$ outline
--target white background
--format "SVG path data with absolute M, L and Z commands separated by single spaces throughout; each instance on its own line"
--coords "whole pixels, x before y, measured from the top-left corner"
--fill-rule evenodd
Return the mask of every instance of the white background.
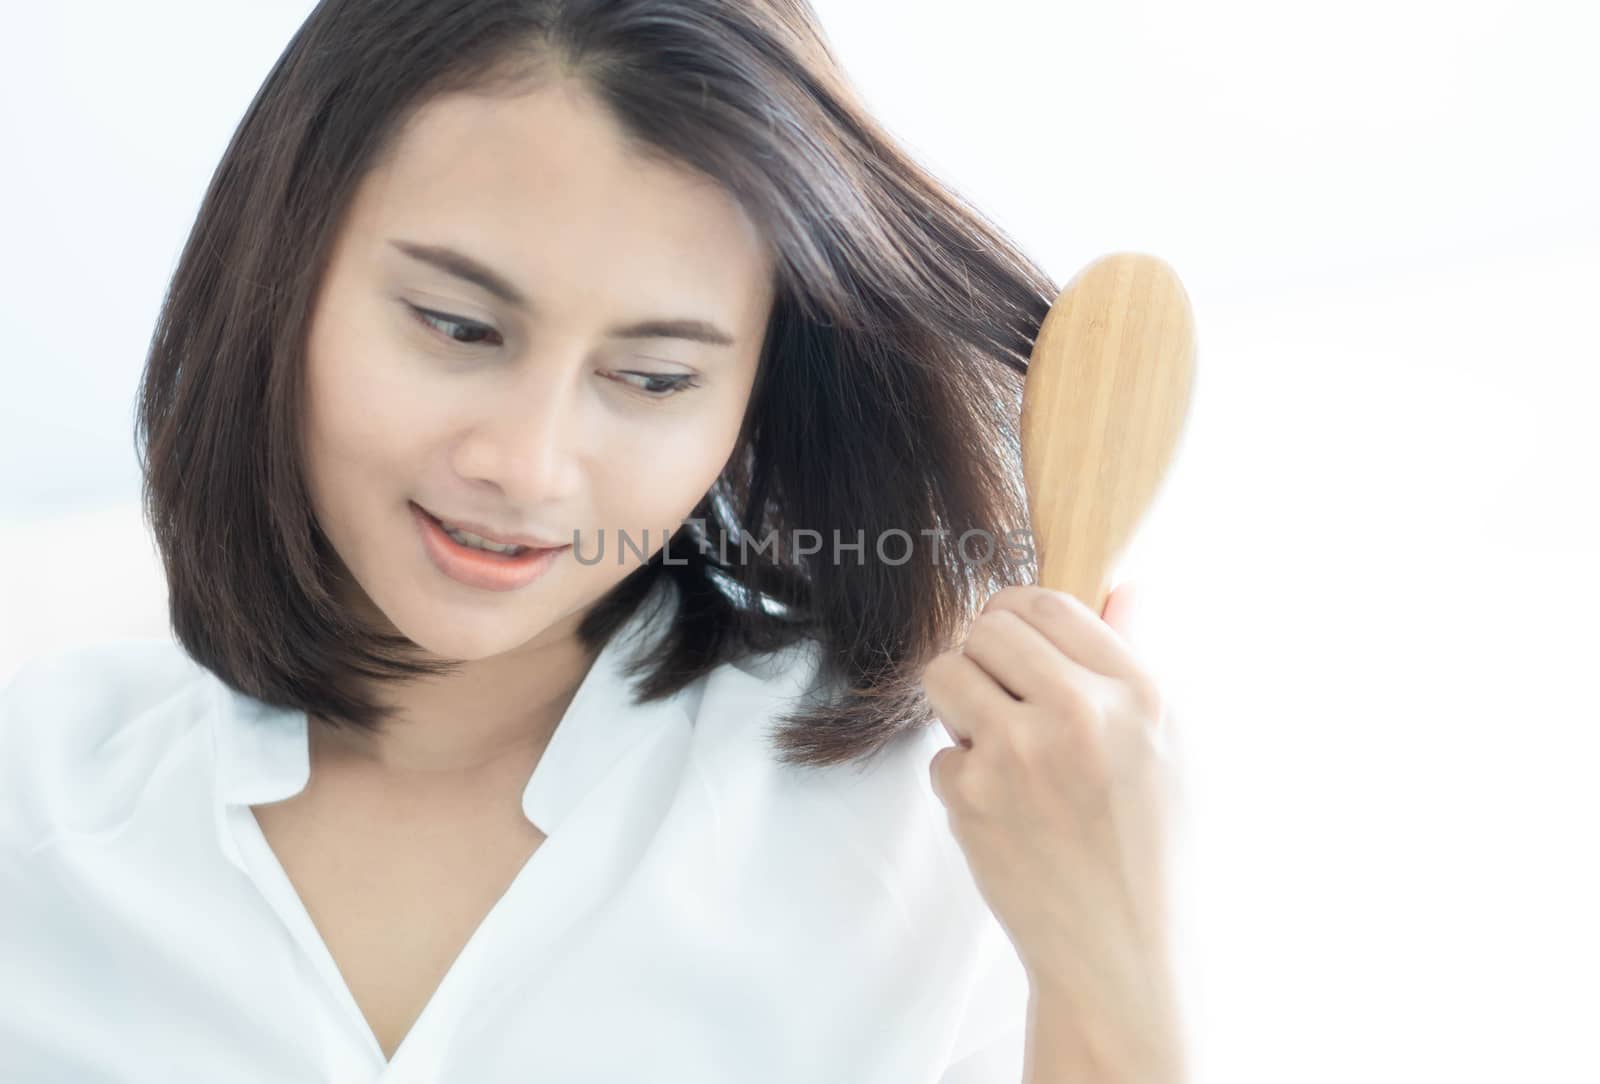
M 1061 282 L 1106 251 L 1151 251 L 1179 271 L 1195 308 L 1200 351 L 1196 395 L 1178 464 L 1122 566 L 1142 590 L 1141 648 L 1177 705 L 1191 790 L 1183 965 L 1199 1081 L 1600 1081 L 1600 916 L 1596 603 L 1600 252 L 1600 83 L 1593 6 L 1575 3 L 1071 3 L 1036 0 L 819 0 L 821 19 L 856 83 L 896 135 L 1028 248 Z M 311 4 L 285 0 L 10 5 L 0 49 L 0 206 L 5 218 L 0 286 L 0 682 L 31 653 L 106 635 L 166 635 L 164 587 L 138 513 L 131 401 L 160 299 L 212 168 L 259 83 Z

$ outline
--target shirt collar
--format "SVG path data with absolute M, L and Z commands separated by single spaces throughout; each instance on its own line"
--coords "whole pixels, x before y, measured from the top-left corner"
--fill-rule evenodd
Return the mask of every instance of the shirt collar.
M 665 581 L 605 643 L 575 693 L 525 787 L 522 802 L 524 814 L 546 834 L 553 834 L 567 815 L 635 740 L 664 728 L 689 724 L 690 718 L 682 694 L 635 706 L 632 701 L 633 678 L 624 671 L 627 664 L 654 641 L 648 630 L 668 627 L 675 613 L 660 610 L 661 595 L 670 590 L 675 611 L 676 590 Z M 269 705 L 233 689 L 213 676 L 212 727 L 219 825 L 226 825 L 226 807 L 268 803 L 289 798 L 305 788 L 310 775 L 308 722 L 305 711 Z M 224 849 L 234 850 L 225 834 Z

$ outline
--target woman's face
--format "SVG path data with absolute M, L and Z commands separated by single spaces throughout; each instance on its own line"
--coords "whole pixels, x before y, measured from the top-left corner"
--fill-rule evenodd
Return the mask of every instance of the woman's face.
M 510 651 L 587 608 L 641 562 L 619 535 L 652 555 L 702 498 L 730 457 L 752 387 L 773 297 L 770 250 L 737 204 L 711 182 L 630 156 L 604 108 L 571 85 L 505 101 L 458 96 L 436 99 L 416 115 L 386 164 L 365 179 L 345 220 L 315 306 L 308 341 L 304 435 L 308 482 L 317 519 L 350 574 L 351 603 L 436 655 L 476 660 Z M 449 519 L 571 544 L 538 579 L 514 590 L 491 590 L 446 576 L 431 557 L 412 505 Z M 668 327 L 621 335 L 617 329 L 646 322 L 700 322 L 727 335 L 728 344 L 679 337 Z M 448 251 L 488 270 L 518 302 L 449 269 Z

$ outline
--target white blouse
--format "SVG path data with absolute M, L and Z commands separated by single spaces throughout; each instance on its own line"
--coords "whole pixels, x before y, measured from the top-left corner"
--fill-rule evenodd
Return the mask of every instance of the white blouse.
M 928 778 L 929 759 L 952 739 L 935 723 L 867 766 L 810 771 L 782 767 L 768 749 L 766 727 L 817 675 L 814 643 L 718 669 L 666 701 L 632 707 L 621 666 L 642 625 L 638 615 L 601 650 L 524 788 L 523 811 L 547 836 L 473 934 L 388 1062 L 249 807 L 293 796 L 309 782 L 307 717 L 236 693 L 167 640 L 111 640 L 31 659 L 0 694 L 0 1081 L 239 1084 L 497 1082 L 747 1084 L 1019 1084 L 1029 988 L 1014 948 L 980 896 Z

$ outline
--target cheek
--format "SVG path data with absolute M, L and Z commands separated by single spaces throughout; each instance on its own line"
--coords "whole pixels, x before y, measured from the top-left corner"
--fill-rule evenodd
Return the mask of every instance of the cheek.
M 329 339 L 314 356 L 308 356 L 307 390 L 313 446 L 320 449 L 325 459 L 324 470 L 345 471 L 393 461 L 423 436 L 428 419 L 430 398 L 383 369 L 381 350 Z
M 608 449 L 597 458 L 595 503 L 606 519 L 601 525 L 617 529 L 650 527 L 652 540 L 662 528 L 675 528 L 692 510 L 715 481 L 729 455 L 737 432 L 737 417 L 731 426 L 722 426 L 702 413 L 688 415 L 671 425 L 640 427 L 626 438 L 610 442 Z
M 411 443 L 410 434 L 418 434 L 437 398 L 401 337 L 396 334 L 394 316 L 381 293 L 373 290 L 355 270 L 346 268 L 332 271 L 326 293 L 310 326 L 306 364 L 306 393 L 312 405 L 311 413 L 325 445 L 358 462 L 384 458 L 396 447 Z

